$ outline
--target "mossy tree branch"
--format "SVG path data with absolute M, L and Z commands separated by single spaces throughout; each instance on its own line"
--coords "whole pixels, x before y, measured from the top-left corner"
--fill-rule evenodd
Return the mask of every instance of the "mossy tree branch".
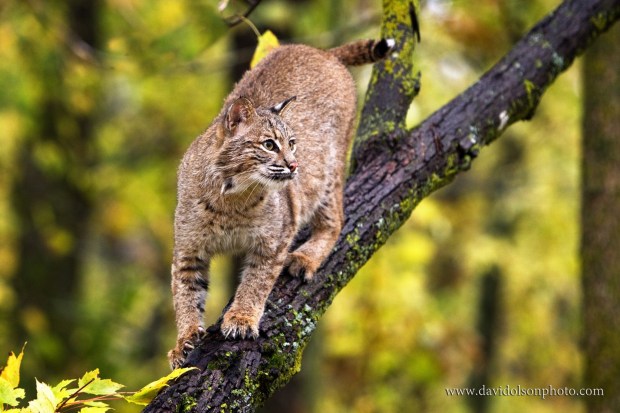
M 392 148 L 396 147 L 397 133 L 406 131 L 405 120 L 409 106 L 419 91 L 420 85 L 420 76 L 414 65 L 413 57 L 416 42 L 420 37 L 416 12 L 416 7 L 413 2 L 398 0 L 383 0 L 383 7 L 382 38 L 391 38 L 395 40 L 396 44 L 393 54 L 394 58 L 383 60 L 374 65 L 361 115 L 356 139 L 354 145 L 352 159 L 352 171 L 364 162 L 372 148 L 377 146 Z
M 620 16 L 620 0 L 567 0 L 540 22 L 503 58 L 476 83 L 411 131 L 404 128 L 404 116 L 418 86 L 411 62 L 414 39 L 408 6 L 406 12 L 402 2 L 385 0 L 384 34 L 405 42 L 395 60 L 376 67 L 368 94 L 359 132 L 362 141 L 356 147 L 356 168 L 345 189 L 345 225 L 336 247 L 317 274 L 317 282 L 308 284 L 283 274 L 272 292 L 261 325 L 261 336 L 256 340 L 227 341 L 222 338 L 217 325 L 212 328 L 204 343 L 190 354 L 187 364 L 199 367 L 196 372 L 185 375 L 163 392 L 146 408 L 146 412 L 188 411 L 194 409 L 201 412 L 222 411 L 251 412 L 300 369 L 301 356 L 318 320 L 337 294 L 371 256 L 410 215 L 415 206 L 427 195 L 450 182 L 456 174 L 468 169 L 482 147 L 493 141 L 512 123 L 531 118 L 545 90 L 597 36 L 609 28 Z

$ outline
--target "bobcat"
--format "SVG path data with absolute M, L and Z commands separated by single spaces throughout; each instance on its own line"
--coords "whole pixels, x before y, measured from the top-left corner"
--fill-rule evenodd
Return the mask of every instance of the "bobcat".
M 214 255 L 244 253 L 246 262 L 233 302 L 223 317 L 221 332 L 225 337 L 254 338 L 259 335 L 259 324 L 267 298 L 279 274 L 287 266 L 290 274 L 310 280 L 337 240 L 343 223 L 342 193 L 344 182 L 346 158 L 353 132 L 356 107 L 356 90 L 351 76 L 344 66 L 370 63 L 386 57 L 395 44 L 392 39 L 378 41 L 362 40 L 325 51 L 302 45 L 280 46 L 263 59 L 255 68 L 247 72 L 224 102 L 223 109 L 207 130 L 194 141 L 184 156 L 178 172 L 178 201 L 175 216 L 175 233 L 172 269 L 172 289 L 178 334 L 176 347 L 167 354 L 172 368 L 182 365 L 187 354 L 204 335 L 203 314 L 209 279 L 209 262 Z M 310 225 L 312 236 L 295 251 L 290 251 L 294 237 L 303 225 Z

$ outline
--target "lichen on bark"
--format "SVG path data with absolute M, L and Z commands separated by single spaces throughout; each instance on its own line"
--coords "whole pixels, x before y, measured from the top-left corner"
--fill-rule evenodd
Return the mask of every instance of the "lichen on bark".
M 418 1 L 383 0 L 383 17 L 381 31 L 382 38 L 395 40 L 395 46 L 393 56 L 374 65 L 365 98 L 352 155 L 352 170 L 365 158 L 364 152 L 372 141 L 373 145 L 395 146 L 392 140 L 397 140 L 399 135 L 406 131 L 405 121 L 408 108 L 420 89 L 420 74 L 414 65 L 414 54 L 416 42 L 420 38 L 417 11 L 419 7 Z
M 404 129 L 404 117 L 417 88 L 417 77 L 408 49 L 413 53 L 413 34 L 408 3 L 385 0 L 384 35 L 405 36 L 411 48 L 404 47 L 389 66 L 382 65 L 374 68 L 379 72 L 370 84 L 360 124 L 359 140 L 354 153 L 356 166 L 345 187 L 345 224 L 336 247 L 316 274 L 316 281 L 310 284 L 282 273 L 272 292 L 260 326 L 261 334 L 257 340 L 228 341 L 222 338 L 217 324 L 209 329 L 208 338 L 189 355 L 187 363 L 199 367 L 199 372 L 186 374 L 160 394 L 144 411 L 149 412 L 177 411 L 184 405 L 201 412 L 231 411 L 251 412 L 299 370 L 303 349 L 313 333 L 316 324 L 337 293 L 348 283 L 358 270 L 408 218 L 417 204 L 430 193 L 447 184 L 474 161 L 482 148 L 494 140 L 514 122 L 530 118 L 546 88 L 600 33 L 608 28 L 618 19 L 620 8 L 617 0 L 567 0 L 544 19 L 474 85 L 432 115 L 413 130 Z M 531 81 L 529 94 L 524 84 Z

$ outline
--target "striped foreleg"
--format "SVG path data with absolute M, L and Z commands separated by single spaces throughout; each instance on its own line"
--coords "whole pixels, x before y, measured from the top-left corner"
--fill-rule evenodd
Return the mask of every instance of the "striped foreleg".
M 176 368 L 183 364 L 187 355 L 198 343 L 205 333 L 204 320 L 205 302 L 209 285 L 208 261 L 192 256 L 174 258 L 172 266 L 172 289 L 177 328 L 177 340 L 176 347 L 167 354 L 172 368 Z

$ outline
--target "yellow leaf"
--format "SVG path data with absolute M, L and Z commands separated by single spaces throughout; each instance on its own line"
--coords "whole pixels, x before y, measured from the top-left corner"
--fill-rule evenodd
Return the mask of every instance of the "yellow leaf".
M 25 395 L 24 390 L 19 388 L 15 388 L 4 378 L 0 377 L 0 411 L 2 411 L 2 405 L 7 404 L 11 406 L 16 406 L 20 403 L 18 399 L 22 399 Z
M 147 405 L 157 394 L 162 388 L 166 386 L 168 381 L 172 380 L 192 370 L 196 370 L 198 368 L 193 367 L 189 368 L 184 368 L 176 369 L 166 376 L 148 384 L 133 394 L 123 397 L 129 402 L 140 405 Z
M 108 404 L 104 402 L 94 401 L 84 401 L 83 404 L 88 407 L 94 407 L 105 408 L 109 408 Z
M 6 381 L 10 383 L 13 388 L 15 388 L 19 385 L 20 375 L 20 367 L 23 356 L 23 347 L 21 353 L 17 356 L 12 352 L 10 352 L 6 367 L 1 371 L 0 377 L 5 379 Z
M 57 400 L 62 400 L 66 398 L 74 393 L 76 389 L 67 389 L 66 387 L 71 384 L 76 380 L 74 379 L 70 380 L 64 380 L 59 383 L 59 384 L 52 388 L 52 390 Z
M 254 68 L 258 63 L 261 60 L 272 50 L 279 46 L 279 42 L 276 36 L 269 30 L 266 30 L 262 35 L 258 37 L 258 43 L 249 68 Z
M 37 380 L 36 382 L 37 394 L 37 399 L 30 401 L 28 406 L 33 413 L 54 413 L 56 409 L 58 402 L 54 395 L 51 387 L 44 383 L 42 383 Z
M 125 386 L 115 382 L 109 379 L 97 379 L 83 389 L 82 392 L 93 395 L 104 395 L 106 396 L 115 395 L 118 390 Z
M 83 389 L 80 392 L 93 395 L 112 395 L 116 394 L 116 391 L 125 386 L 114 382 L 109 379 L 103 379 L 99 378 L 99 369 L 94 370 L 86 373 L 78 381 L 78 386 Z
M 99 369 L 96 369 L 85 373 L 78 381 L 78 387 L 83 387 L 97 379 L 98 379 L 99 373 Z
M 79 413 L 104 413 L 110 410 L 111 410 L 111 408 L 107 406 L 98 406 L 96 407 L 85 407 L 79 410 Z

